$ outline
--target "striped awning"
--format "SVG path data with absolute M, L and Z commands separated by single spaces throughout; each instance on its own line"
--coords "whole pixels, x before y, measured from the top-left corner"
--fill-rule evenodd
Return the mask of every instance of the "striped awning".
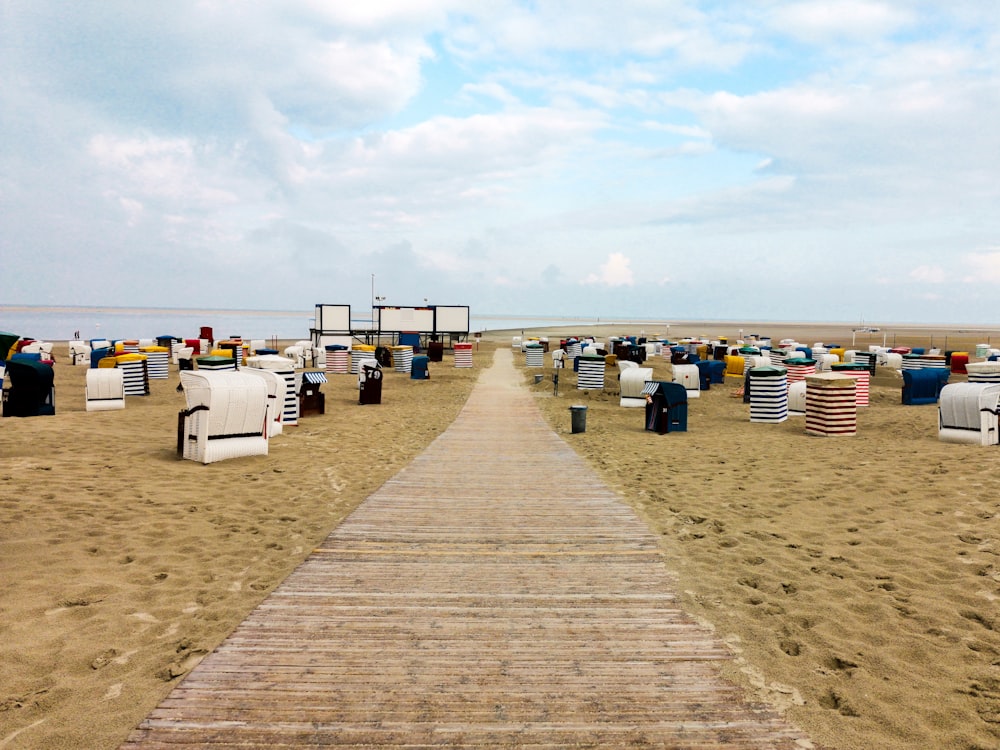
M 319 384 L 328 382 L 326 375 L 322 372 L 304 372 L 303 377 L 306 382 L 312 384 Z

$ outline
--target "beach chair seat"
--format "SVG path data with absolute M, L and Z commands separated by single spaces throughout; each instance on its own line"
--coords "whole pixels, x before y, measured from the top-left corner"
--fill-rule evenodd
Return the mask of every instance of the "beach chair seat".
M 125 408 L 125 372 L 118 368 L 87 369 L 85 391 L 87 411 L 105 411 L 121 409 Z
M 221 460 L 247 456 L 268 455 L 267 426 L 268 402 L 266 382 L 258 376 L 235 370 L 180 372 L 188 408 L 178 413 L 177 451 L 179 456 L 206 464 Z

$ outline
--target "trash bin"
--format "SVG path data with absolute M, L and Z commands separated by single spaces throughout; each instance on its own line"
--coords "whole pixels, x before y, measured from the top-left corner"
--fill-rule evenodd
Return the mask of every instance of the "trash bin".
M 376 364 L 370 364 L 366 361 L 361 367 L 359 377 L 359 404 L 363 405 L 370 404 L 381 404 L 382 380 L 382 370 Z
M 586 412 L 588 407 L 585 405 L 574 405 L 569 407 L 571 412 L 571 430 L 573 434 L 586 432 Z
M 432 341 L 428 343 L 427 354 L 429 361 L 435 362 L 439 362 L 443 361 L 443 342 Z

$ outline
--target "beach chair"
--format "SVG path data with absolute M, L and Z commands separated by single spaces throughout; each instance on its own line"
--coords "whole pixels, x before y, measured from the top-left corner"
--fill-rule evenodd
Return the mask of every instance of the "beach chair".
M 944 368 L 926 368 L 913 370 L 903 370 L 902 403 L 906 405 L 923 405 L 937 403 L 941 391 L 947 383 L 950 371 Z
M 652 380 L 653 368 L 646 368 L 634 367 L 622 371 L 619 378 L 620 386 L 620 407 L 643 408 L 647 405 L 644 391 L 646 383 Z
M 188 408 L 178 413 L 177 451 L 179 456 L 206 464 L 222 460 L 247 456 L 264 455 L 268 454 L 267 425 L 268 404 L 267 386 L 262 378 L 240 371 L 223 371 L 180 372 Z
M 52 354 L 53 345 L 51 342 L 39 341 L 32 341 L 21 348 L 20 353 L 27 354 L 38 354 L 41 361 L 50 362 L 54 361 Z
M 83 341 L 69 341 L 69 351 L 70 361 L 72 365 L 78 365 L 89 366 L 92 347 Z
M 295 369 L 300 369 L 305 367 L 304 360 L 304 350 L 302 346 L 296 345 L 292 345 L 285 348 L 283 353 L 285 358 L 293 361 Z
M 6 375 L 10 381 L 10 386 L 3 391 L 2 413 L 4 417 L 25 417 L 49 415 L 55 415 L 54 396 L 54 374 L 52 366 L 38 360 L 20 359 L 16 355 L 6 362 Z
M 725 355 L 724 362 L 725 365 L 724 378 L 727 383 L 737 381 L 740 385 L 744 382 L 746 370 L 746 359 L 740 355 Z
M 700 397 L 701 380 L 699 367 L 695 364 L 672 364 L 672 371 L 673 381 L 681 384 L 688 393 L 688 399 Z
M 125 408 L 125 371 L 118 368 L 87 369 L 85 393 L 87 411 L 104 411 L 121 409 Z
M 1000 383 L 1000 362 L 996 361 L 985 361 L 981 362 L 971 362 L 966 365 L 966 374 L 970 383 Z
M 645 393 L 650 396 L 650 401 L 646 403 L 645 420 L 645 430 L 663 434 L 670 432 L 683 432 L 687 430 L 687 411 L 688 407 L 687 392 L 681 384 L 658 381 L 653 381 L 646 384 Z
M 828 372 L 833 370 L 833 366 L 840 362 L 840 358 L 836 355 L 829 353 L 821 353 L 813 355 L 816 362 L 816 372 Z
M 939 398 L 939 440 L 946 442 L 974 444 L 984 446 L 1000 444 L 1000 423 L 997 418 L 1000 411 L 1000 384 L 980 383 L 954 383 L 943 386 Z
M 788 415 L 803 416 L 806 414 L 806 384 L 805 380 L 800 380 L 795 382 L 787 383 L 788 391 Z

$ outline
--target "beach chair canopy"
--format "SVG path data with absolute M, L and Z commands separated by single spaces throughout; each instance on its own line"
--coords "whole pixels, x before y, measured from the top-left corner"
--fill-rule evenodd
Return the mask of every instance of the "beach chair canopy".
M 0 331 L 0 360 L 6 360 L 10 352 L 15 346 L 20 337 L 16 334 Z
M 659 381 L 648 381 L 644 387 L 644 394 L 654 396 L 658 395 L 663 398 L 666 404 L 670 406 L 687 403 L 688 397 L 686 389 L 679 383 Z

